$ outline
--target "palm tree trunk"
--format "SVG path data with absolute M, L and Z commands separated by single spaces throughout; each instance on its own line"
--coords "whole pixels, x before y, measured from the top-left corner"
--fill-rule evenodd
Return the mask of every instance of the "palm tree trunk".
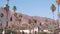
M 8 20 L 6 23 L 6 29 L 8 26 Z M 7 20 L 8 18 L 8 10 L 7 12 Z
M 53 13 L 53 20 L 54 18 L 54 11 Z
M 36 33 L 34 31 L 34 27 L 33 30 L 33 34 Z
M 29 25 L 29 32 L 30 30 L 29 34 L 31 34 L 31 29 Z
M 5 34 L 7 34 L 7 32 L 8 22 L 7 20 L 6 24 Z M 8 10 L 7 12 L 7 18 L 8 20 Z
M 38 34 L 39 34 L 39 26 L 38 28 Z

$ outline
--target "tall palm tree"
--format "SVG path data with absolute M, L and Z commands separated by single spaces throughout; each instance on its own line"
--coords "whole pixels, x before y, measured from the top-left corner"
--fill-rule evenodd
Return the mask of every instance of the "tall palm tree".
M 16 6 L 13 6 L 14 13 L 17 9 Z
M 33 27 L 33 34 L 34 32 L 34 28 L 36 21 L 36 19 L 35 21 L 32 17 L 32 19 L 29 19 L 29 24 L 30 24 L 29 28 L 30 30 L 30 34 L 31 34 L 31 30 Z M 32 27 L 32 28 L 31 29 L 31 27 Z
M 4 8 L 7 14 L 7 20 L 8 20 L 9 6 L 7 2 L 6 7 L 3 8 Z M 7 30 L 6 30 L 8 26 L 8 21 L 6 22 L 6 29 L 5 29 L 5 32 L 7 32 Z M 8 1 L 7 1 L 8 2 Z
M 34 32 L 34 27 L 36 26 L 37 22 L 38 21 L 33 18 L 32 18 L 30 19 L 29 19 L 28 23 L 30 24 L 29 28 L 30 30 L 30 34 L 31 34 L 31 27 L 33 27 L 33 34 Z
M 53 20 L 54 18 L 54 12 L 56 9 L 55 5 L 53 3 L 51 7 L 51 8 L 53 16 Z
M 17 19 L 17 13 L 14 12 L 17 10 L 16 6 L 13 6 L 14 14 L 14 15 Z
M 36 21 L 33 17 L 31 20 L 32 24 L 34 27 L 37 26 L 36 23 L 37 25 L 37 19 Z M 34 28 L 33 29 L 33 34 L 34 34 Z
M 7 21 L 8 19 L 8 17 L 9 7 L 8 3 L 9 5 L 9 0 L 7 0 L 6 8 L 5 6 L 4 8 L 7 14 Z M 6 23 L 6 28 L 7 30 L 8 25 L 8 21 Z M 6 32 L 8 31 L 4 31 Z
M 55 5 L 53 3 L 51 7 L 51 8 L 53 16 L 53 20 L 54 19 L 54 12 L 56 9 Z M 55 21 L 53 21 L 53 22 L 54 22 Z

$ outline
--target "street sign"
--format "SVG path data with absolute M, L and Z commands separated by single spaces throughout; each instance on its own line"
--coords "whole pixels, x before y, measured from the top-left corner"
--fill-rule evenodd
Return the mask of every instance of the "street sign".
M 53 28 L 53 25 L 48 25 L 48 28 L 51 28 L 49 29 Z
M 2 18 L 1 22 L 2 21 L 4 23 L 8 22 L 8 19 L 6 18 Z

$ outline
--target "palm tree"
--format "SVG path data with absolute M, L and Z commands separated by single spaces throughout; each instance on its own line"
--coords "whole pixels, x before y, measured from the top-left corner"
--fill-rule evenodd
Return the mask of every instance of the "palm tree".
M 51 7 L 51 8 L 53 16 L 53 20 L 54 18 L 54 12 L 56 9 L 55 5 L 53 3 Z
M 17 9 L 16 6 L 13 6 L 14 13 Z
M 5 6 L 4 8 L 7 14 L 7 21 L 8 19 L 8 17 L 9 7 L 8 3 L 9 5 L 9 0 L 7 0 L 6 8 Z M 8 21 L 6 23 L 6 29 L 8 26 Z M 7 32 L 6 30 L 5 32 Z
M 29 24 L 30 24 L 35 27 L 37 22 L 37 19 L 36 21 L 33 17 L 32 19 L 29 19 Z M 33 29 L 33 34 L 34 32 L 34 27 Z M 31 29 L 30 30 L 31 32 Z
M 16 6 L 13 6 L 14 14 L 15 17 L 18 18 L 17 15 L 18 14 L 14 12 L 17 10 Z
M 5 6 L 4 9 L 6 11 L 7 15 L 7 21 L 8 19 L 8 17 L 9 7 L 8 3 L 9 5 L 9 0 L 7 0 L 6 8 Z M 8 26 L 8 21 L 6 23 L 6 29 Z M 7 32 L 6 30 L 5 32 Z
M 54 19 L 54 12 L 56 9 L 55 5 L 53 3 L 51 7 L 51 8 L 53 16 L 53 20 Z M 53 22 L 54 22 L 55 21 L 53 21 Z
M 37 25 L 37 20 L 33 18 L 32 17 L 32 22 L 34 25 L 32 26 L 36 27 Z M 33 30 L 33 34 L 34 34 L 34 28 Z M 38 28 L 39 30 L 39 27 Z

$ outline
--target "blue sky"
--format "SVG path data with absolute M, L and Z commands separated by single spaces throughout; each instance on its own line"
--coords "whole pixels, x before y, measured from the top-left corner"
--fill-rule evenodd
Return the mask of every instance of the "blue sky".
M 9 4 L 10 8 L 11 11 L 14 5 L 17 7 L 17 12 L 25 14 L 32 16 L 39 16 L 44 17 L 53 18 L 52 12 L 51 13 L 50 7 L 53 3 L 56 7 L 55 16 L 54 14 L 55 17 L 54 18 L 57 19 L 57 5 L 56 0 L 10 0 Z M 4 7 L 6 3 L 6 0 L 0 0 L 0 7 Z

